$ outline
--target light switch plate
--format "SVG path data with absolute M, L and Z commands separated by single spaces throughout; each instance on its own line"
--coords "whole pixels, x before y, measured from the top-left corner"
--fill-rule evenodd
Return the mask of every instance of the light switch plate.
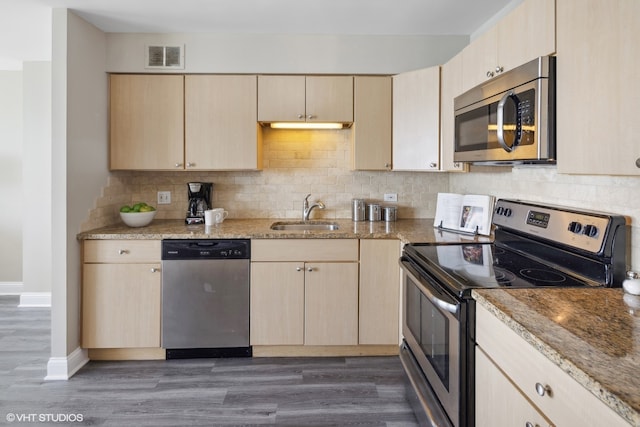
M 170 204 L 171 202 L 171 192 L 169 191 L 158 191 L 157 194 L 157 203 L 160 204 Z
M 397 193 L 385 193 L 384 196 L 384 201 L 387 202 L 397 202 Z

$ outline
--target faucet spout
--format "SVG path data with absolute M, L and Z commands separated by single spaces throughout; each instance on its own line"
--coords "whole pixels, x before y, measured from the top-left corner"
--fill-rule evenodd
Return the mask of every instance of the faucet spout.
M 322 209 L 320 210 L 325 209 L 325 205 L 320 201 L 318 201 L 310 205 L 308 200 L 311 195 L 312 194 L 308 194 L 305 198 L 303 204 L 303 210 L 302 217 L 303 221 L 308 221 L 312 210 L 315 208 Z

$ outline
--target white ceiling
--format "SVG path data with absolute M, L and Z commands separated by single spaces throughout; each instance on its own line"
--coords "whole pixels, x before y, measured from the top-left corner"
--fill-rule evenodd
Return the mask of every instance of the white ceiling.
M 504 8 L 522 0 L 140 0 L 0 0 L 0 69 L 10 69 L 10 65 L 24 61 L 51 60 L 51 8 L 68 8 L 106 32 L 185 32 L 275 34 L 443 35 L 471 35 L 488 20 Z

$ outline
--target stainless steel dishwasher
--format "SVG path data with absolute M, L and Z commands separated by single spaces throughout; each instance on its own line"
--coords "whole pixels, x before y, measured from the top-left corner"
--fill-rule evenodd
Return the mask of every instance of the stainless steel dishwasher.
M 214 240 L 178 239 L 162 241 L 162 347 L 166 349 L 167 359 L 206 357 L 232 357 L 251 356 L 251 348 L 249 342 L 249 304 L 250 240 L 240 239 Z

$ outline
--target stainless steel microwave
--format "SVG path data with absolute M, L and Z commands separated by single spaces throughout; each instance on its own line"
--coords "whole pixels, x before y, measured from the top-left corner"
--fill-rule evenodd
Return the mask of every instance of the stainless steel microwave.
M 556 163 L 555 128 L 555 57 L 544 56 L 518 67 L 472 89 L 454 99 L 455 123 L 454 161 L 482 164 Z

